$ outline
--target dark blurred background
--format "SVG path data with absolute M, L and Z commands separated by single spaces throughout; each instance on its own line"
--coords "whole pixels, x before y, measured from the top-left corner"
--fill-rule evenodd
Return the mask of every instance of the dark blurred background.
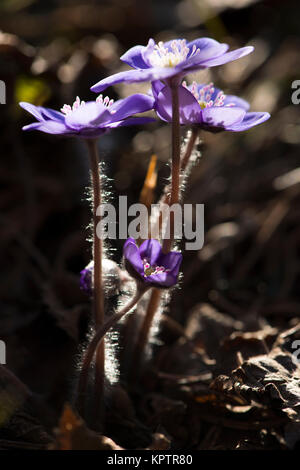
M 257 329 L 266 321 L 280 330 L 297 324 L 300 311 L 299 295 L 300 203 L 300 120 L 299 107 L 291 103 L 291 82 L 300 78 L 300 5 L 298 1 L 212 0 L 113 0 L 109 1 L 57 0 L 2 0 L 0 4 L 0 77 L 7 85 L 6 105 L 0 105 L 1 146 L 0 177 L 1 188 L 0 205 L 1 280 L 0 337 L 7 342 L 7 365 L 29 386 L 38 393 L 47 394 L 51 403 L 58 408 L 64 402 L 69 384 L 67 378 L 77 346 L 85 330 L 89 301 L 78 288 L 79 272 L 89 262 L 90 248 L 86 241 L 90 210 L 85 198 L 89 177 L 85 146 L 77 139 L 58 138 L 37 132 L 23 134 L 20 127 L 33 121 L 18 105 L 19 100 L 58 109 L 65 103 L 72 104 L 77 94 L 85 101 L 96 97 L 88 90 L 97 80 L 126 68 L 118 58 L 134 44 L 147 44 L 149 36 L 158 41 L 175 37 L 194 38 L 208 36 L 230 44 L 231 48 L 254 45 L 254 53 L 233 63 L 195 74 L 189 78 L 204 82 L 213 81 L 225 92 L 242 96 L 250 102 L 252 111 L 270 111 L 271 119 L 261 126 L 240 134 L 202 134 L 201 160 L 193 170 L 184 201 L 205 204 L 205 246 L 199 253 L 187 252 L 183 266 L 184 280 L 173 298 L 170 315 L 180 323 L 185 323 L 192 308 L 204 302 L 232 317 L 246 322 L 248 330 Z M 169 175 L 168 159 L 170 154 L 169 126 L 159 122 L 145 127 L 119 129 L 101 139 L 100 150 L 105 169 L 116 195 L 127 194 L 130 203 L 138 200 L 151 154 L 157 153 L 159 175 L 156 199 Z M 149 84 L 122 84 L 106 91 L 112 99 L 138 91 L 147 92 Z M 112 242 L 112 255 L 118 262 L 122 243 Z M 165 332 L 165 340 L 172 342 L 173 336 Z

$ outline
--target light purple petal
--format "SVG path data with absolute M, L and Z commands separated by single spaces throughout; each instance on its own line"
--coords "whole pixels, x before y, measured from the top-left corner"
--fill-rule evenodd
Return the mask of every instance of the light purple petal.
M 223 54 L 216 58 L 204 60 L 202 64 L 206 67 L 216 66 L 224 64 L 240 58 L 247 55 L 252 52 L 253 52 L 254 48 L 255 47 L 250 46 L 237 49 L 227 53 Z
M 150 67 L 145 62 L 143 58 L 142 53 L 144 51 L 145 47 L 140 45 L 136 45 L 138 46 L 135 46 L 130 49 L 120 57 L 121 60 L 129 65 L 134 68 L 143 69 Z
M 22 129 L 23 131 L 38 130 L 39 126 L 40 128 L 41 122 L 34 122 L 34 123 L 27 125 L 23 126 Z
M 239 123 L 232 126 L 227 127 L 227 130 L 235 132 L 244 131 L 264 122 L 270 118 L 270 114 L 266 112 L 249 112 L 251 113 L 246 113 L 246 114 L 243 120 Z
M 45 121 L 31 124 L 23 127 L 23 130 L 38 130 L 45 133 L 54 134 L 72 134 L 68 128 L 66 127 L 64 123 L 57 121 L 52 121 L 48 120 L 50 121 Z
M 123 247 L 123 254 L 126 260 L 130 261 L 129 262 L 139 274 L 143 275 L 144 273 L 144 268 L 142 260 L 140 254 L 139 249 L 136 244 L 135 240 L 132 238 L 128 238 L 124 244 Z
M 225 53 L 228 49 L 229 45 L 224 43 L 220 43 L 213 39 L 205 37 L 197 39 L 192 41 L 187 44 L 191 53 L 194 45 L 198 49 L 200 49 L 200 52 L 198 56 L 202 61 L 209 58 L 216 57 L 220 55 Z
M 245 117 L 245 112 L 243 109 L 235 107 L 208 107 L 202 110 L 203 123 L 207 126 L 215 128 L 219 127 L 224 128 L 232 125 L 243 120 L 244 115 Z
M 131 70 L 118 73 L 104 79 L 100 81 L 96 84 L 91 87 L 91 91 L 98 93 L 110 86 L 123 82 L 133 83 L 137 82 L 152 81 L 167 78 L 176 74 L 177 70 L 173 68 L 152 67 L 148 69 L 142 70 Z
M 42 107 L 40 108 L 43 116 L 44 117 L 48 119 L 53 120 L 64 121 L 65 119 L 65 115 L 62 113 L 58 111 L 48 108 L 42 108 Z
M 226 97 L 224 101 L 224 105 L 228 105 L 228 104 L 232 103 L 236 106 L 245 110 L 246 112 L 250 108 L 250 104 L 245 100 L 236 96 L 232 95 L 226 95 Z
M 40 106 L 36 106 L 30 103 L 24 102 L 20 102 L 19 105 L 24 109 L 31 114 L 37 119 L 40 121 L 47 120 L 55 120 L 64 121 L 65 116 L 61 113 L 57 111 L 53 110 L 49 108 L 45 108 Z
M 21 102 L 19 103 L 20 107 L 21 107 L 31 114 L 37 119 L 40 121 L 44 120 L 44 118 L 41 112 L 41 108 L 30 103 L 25 102 Z
M 182 86 L 180 86 L 178 90 L 179 94 L 179 104 L 180 120 L 180 124 L 201 123 L 202 117 L 202 111 L 200 106 L 197 100 L 189 90 Z M 168 122 L 172 122 L 172 104 L 171 89 L 166 86 L 159 94 L 155 105 L 157 113 L 160 118 Z
M 157 259 L 161 253 L 162 248 L 158 240 L 154 239 L 150 239 L 145 241 L 140 245 L 139 251 L 141 259 L 145 258 L 149 261 L 150 265 L 154 265 L 155 264 Z
M 153 109 L 154 103 L 154 98 L 148 95 L 142 94 L 135 94 L 123 99 L 116 102 L 108 109 L 111 114 L 110 119 L 111 122 L 123 120 L 124 119 L 135 114 L 144 112 Z
M 169 273 L 164 272 L 157 274 L 153 274 L 149 276 L 144 280 L 146 280 L 152 284 L 163 287 L 170 287 L 176 284 L 177 282 L 177 277 L 172 274 L 174 273 Z

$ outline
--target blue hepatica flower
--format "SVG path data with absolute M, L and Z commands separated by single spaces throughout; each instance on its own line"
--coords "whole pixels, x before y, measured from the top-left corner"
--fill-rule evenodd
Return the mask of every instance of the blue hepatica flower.
M 135 240 L 132 238 L 128 238 L 124 244 L 123 249 L 123 253 L 125 260 L 125 266 L 130 275 L 149 287 L 168 288 L 174 286 L 178 280 L 179 269 L 182 259 L 181 253 L 174 251 L 172 251 L 166 254 L 162 253 L 162 248 L 157 239 L 150 239 L 143 242 L 140 247 L 137 246 Z
M 249 46 L 227 52 L 229 46 L 209 38 L 202 38 L 189 42 L 184 39 L 177 39 L 166 42 L 159 42 L 157 45 L 154 40 L 150 39 L 147 46 L 136 46 L 128 50 L 120 59 L 135 69 L 118 73 L 104 79 L 100 81 L 90 89 L 95 92 L 100 92 L 109 86 L 122 82 L 137 82 L 161 80 L 166 80 L 174 76 L 182 77 L 191 72 L 202 69 L 223 64 L 235 60 L 252 52 L 254 48 Z
M 107 132 L 113 128 L 132 125 L 143 124 L 154 121 L 152 118 L 144 117 L 131 117 L 132 115 L 153 109 L 154 101 L 153 97 L 142 94 L 134 94 L 127 98 L 115 102 L 107 97 L 103 98 L 101 94 L 95 101 L 88 102 L 80 101 L 78 96 L 72 107 L 68 105 L 64 105 L 60 112 L 51 109 L 33 105 L 25 102 L 21 102 L 20 106 L 34 116 L 38 121 L 23 127 L 23 130 L 38 130 L 46 133 L 53 134 L 71 136 L 78 136 L 84 138 L 95 138 Z
M 225 95 L 222 90 L 214 87 L 213 82 L 206 85 L 194 83 L 188 87 L 184 81 L 179 88 L 179 100 L 180 122 L 183 125 L 199 125 L 202 129 L 214 132 L 222 130 L 237 132 L 247 130 L 269 119 L 270 114 L 266 112 L 247 112 L 250 106 L 248 102 L 238 97 L 231 95 Z M 152 82 L 152 93 L 155 99 L 155 103 L 154 107 L 159 117 L 163 120 L 168 122 L 172 122 L 172 102 L 171 89 L 160 81 Z

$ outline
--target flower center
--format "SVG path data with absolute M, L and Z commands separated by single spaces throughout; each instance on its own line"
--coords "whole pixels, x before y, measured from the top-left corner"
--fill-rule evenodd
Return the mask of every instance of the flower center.
M 151 65 L 157 67 L 173 67 L 186 60 L 188 56 L 191 57 L 199 53 L 201 49 L 197 49 L 196 45 L 194 45 L 191 52 L 189 47 L 187 47 L 186 40 L 173 40 L 169 48 L 165 46 L 163 42 L 159 42 L 159 43 L 155 45 L 154 50 L 150 56 L 149 60 Z
M 145 259 L 143 260 L 144 270 L 144 277 L 147 277 L 153 274 L 159 274 L 165 272 L 169 272 L 170 270 L 162 266 L 156 266 L 158 265 L 151 266 L 147 259 Z
M 85 101 L 81 101 L 79 97 L 77 95 L 76 99 L 72 105 L 73 106 L 66 104 L 61 108 L 61 112 L 67 115 L 69 114 L 80 107 L 85 105 Z M 109 98 L 108 96 L 104 97 L 104 99 L 102 94 L 101 94 L 97 97 L 96 102 L 102 104 L 107 108 L 111 106 L 114 102 L 114 100 Z
M 235 103 L 229 103 L 225 105 L 224 104 L 226 96 L 222 90 L 219 91 L 216 96 L 212 99 L 213 93 L 214 95 L 215 89 L 214 85 L 212 82 L 204 86 L 199 90 L 196 82 L 193 82 L 190 88 L 188 88 L 187 83 L 185 81 L 181 84 L 191 92 L 197 100 L 202 110 L 203 109 L 208 108 L 213 106 L 216 107 L 220 107 L 224 106 L 229 107 L 235 106 Z

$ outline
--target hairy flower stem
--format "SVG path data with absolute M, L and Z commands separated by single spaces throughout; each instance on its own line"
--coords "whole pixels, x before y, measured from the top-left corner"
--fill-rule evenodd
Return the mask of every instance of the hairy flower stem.
M 165 203 L 171 205 L 180 201 L 180 176 L 186 169 L 195 144 L 198 136 L 198 129 L 195 127 L 192 128 L 191 135 L 182 159 L 180 157 L 180 128 L 179 111 L 178 82 L 170 83 L 172 94 L 172 164 L 171 187 L 170 196 L 168 190 L 161 199 L 161 203 Z M 162 291 L 153 287 L 147 309 L 139 334 L 134 351 L 134 368 L 133 366 L 130 378 L 134 384 L 137 378 L 145 347 L 147 343 L 154 316 L 160 304 Z M 174 214 L 170 211 L 170 239 L 165 239 L 163 243 L 163 251 L 167 252 L 171 250 L 174 239 Z
M 199 134 L 199 130 L 196 126 L 192 126 L 191 133 L 184 152 L 181 157 L 181 161 L 180 165 L 181 175 L 185 178 L 187 177 L 189 165 L 190 158 L 194 149 Z M 158 205 L 166 204 L 170 205 L 170 185 L 167 185 L 165 188 Z M 160 212 L 158 219 L 154 222 L 154 226 L 152 227 L 153 231 L 152 233 L 157 233 L 157 230 L 161 231 L 162 223 L 162 212 Z
M 135 347 L 133 356 L 134 360 L 134 365 L 131 370 L 131 376 L 130 378 L 132 383 L 135 384 L 137 380 L 142 360 L 145 347 L 147 343 L 150 331 L 154 316 L 160 304 L 162 290 L 156 288 L 152 288 L 150 297 L 145 315 L 141 327 Z
M 94 317 L 94 321 L 96 330 L 103 324 L 104 318 L 104 307 L 102 281 L 102 239 L 97 236 L 96 226 L 100 220 L 100 216 L 97 215 L 97 210 L 101 203 L 101 179 L 99 171 L 99 159 L 96 139 L 90 139 L 86 140 L 89 152 L 89 157 L 91 173 L 91 179 L 93 202 L 93 256 L 94 264 L 93 275 L 94 297 L 93 301 Z M 95 364 L 95 377 L 94 398 L 95 414 L 96 420 L 102 421 L 103 417 L 103 411 L 100 403 L 103 402 L 105 368 L 105 355 L 104 342 L 102 342 L 98 349 Z
M 172 96 L 172 158 L 171 181 L 171 186 L 170 205 L 178 203 L 180 194 L 180 130 L 179 107 L 179 96 L 178 92 L 179 88 L 178 78 L 174 77 L 173 79 L 170 79 L 170 85 Z M 170 237 L 163 240 L 163 252 L 167 253 L 171 250 L 174 240 L 174 234 L 175 230 L 174 223 L 174 214 L 171 210 L 169 223 L 170 227 Z
M 87 387 L 89 369 L 94 356 L 98 348 L 103 344 L 103 340 L 107 332 L 125 315 L 133 308 L 143 295 L 146 292 L 147 288 L 137 289 L 136 295 L 131 300 L 121 311 L 113 315 L 108 319 L 106 323 L 100 325 L 91 341 L 88 346 L 83 361 L 78 384 L 77 398 L 78 410 L 82 415 L 84 411 L 84 394 Z
M 193 126 L 190 131 L 191 133 L 184 153 L 181 158 L 181 171 L 183 174 L 186 170 L 195 145 L 199 134 L 199 129 L 197 126 Z

